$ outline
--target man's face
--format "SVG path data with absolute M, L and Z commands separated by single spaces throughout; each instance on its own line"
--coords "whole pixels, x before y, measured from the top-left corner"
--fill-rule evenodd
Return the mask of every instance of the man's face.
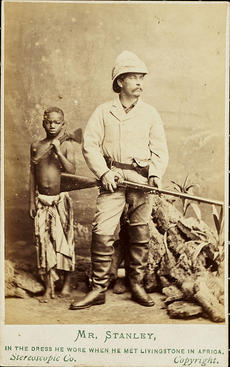
M 118 80 L 118 84 L 121 88 L 121 91 L 128 97 L 139 97 L 141 94 L 143 90 L 143 86 L 144 74 L 140 73 L 127 73 L 127 75 L 123 78 Z
M 63 118 L 61 114 L 57 112 L 51 112 L 47 114 L 47 116 L 43 121 L 43 127 L 45 128 L 46 132 L 49 136 L 57 136 L 62 129 L 62 128 L 64 124 Z

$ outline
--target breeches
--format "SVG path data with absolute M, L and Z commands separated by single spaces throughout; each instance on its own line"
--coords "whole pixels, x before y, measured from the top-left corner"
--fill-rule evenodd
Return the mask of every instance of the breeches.
M 118 225 L 126 204 L 128 204 L 128 211 L 127 215 L 129 223 L 130 228 L 140 226 L 145 226 L 149 223 L 151 216 L 152 207 L 151 202 L 151 195 L 145 192 L 138 190 L 127 189 L 123 188 L 119 188 L 113 193 L 102 190 L 97 199 L 96 210 L 93 223 L 93 232 L 99 235 L 109 235 L 113 236 Z

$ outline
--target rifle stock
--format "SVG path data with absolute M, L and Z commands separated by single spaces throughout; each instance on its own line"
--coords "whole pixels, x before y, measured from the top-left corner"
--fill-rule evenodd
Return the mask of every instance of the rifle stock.
M 162 194 L 186 199 L 204 203 L 208 204 L 212 204 L 218 206 L 223 206 L 223 202 L 206 198 L 201 197 L 187 194 L 174 191 L 171 191 L 163 189 L 159 189 L 155 187 L 148 185 L 124 180 L 117 182 L 118 187 L 129 188 L 140 190 L 151 193 L 156 194 Z M 61 191 L 70 191 L 102 186 L 101 181 L 94 178 L 82 176 L 74 175 L 66 173 L 61 173 Z
M 98 187 L 101 186 L 101 181 L 94 178 L 82 176 L 75 175 L 66 173 L 62 173 L 61 176 L 61 192 L 62 192 L 85 189 L 94 187 Z

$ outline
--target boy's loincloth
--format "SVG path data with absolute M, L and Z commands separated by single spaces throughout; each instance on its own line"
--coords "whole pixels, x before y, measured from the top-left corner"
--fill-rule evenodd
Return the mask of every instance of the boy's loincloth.
M 58 195 L 52 196 L 38 194 L 36 201 L 37 212 L 34 220 L 35 230 L 35 237 L 37 253 L 37 264 L 38 268 L 47 272 L 53 269 L 69 271 L 73 271 L 75 267 L 75 253 L 73 211 L 72 200 L 67 193 L 62 192 Z

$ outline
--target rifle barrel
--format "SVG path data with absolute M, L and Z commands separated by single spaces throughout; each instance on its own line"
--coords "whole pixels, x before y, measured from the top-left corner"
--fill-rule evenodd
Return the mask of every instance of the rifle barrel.
M 161 193 L 167 195 L 178 197 L 199 202 L 216 205 L 217 206 L 224 206 L 222 201 L 213 200 L 206 198 L 191 195 L 174 191 L 171 191 L 163 189 L 159 189 L 150 185 L 142 184 L 126 180 L 116 182 L 119 187 L 127 187 L 152 193 Z M 71 174 L 65 173 L 61 173 L 61 191 L 68 191 L 77 190 L 95 187 L 98 187 L 102 185 L 101 181 L 91 177 L 79 176 Z
M 123 180 L 122 182 L 118 183 L 119 186 L 128 187 L 135 189 L 141 189 L 149 192 L 156 193 L 161 193 L 167 195 L 178 197 L 186 199 L 204 203 L 211 204 L 218 206 L 223 206 L 223 202 L 221 201 L 213 200 L 206 198 L 191 195 L 174 191 L 171 191 L 163 189 L 159 189 L 155 187 L 149 185 L 131 182 L 132 181 Z

